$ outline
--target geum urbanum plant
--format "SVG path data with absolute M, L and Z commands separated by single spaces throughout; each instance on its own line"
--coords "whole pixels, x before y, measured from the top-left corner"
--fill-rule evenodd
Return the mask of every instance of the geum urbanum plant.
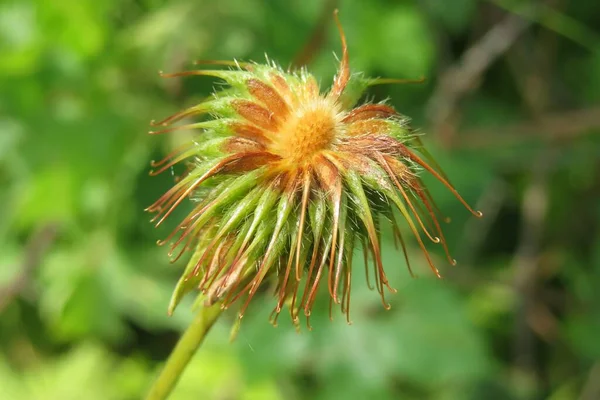
M 153 175 L 169 170 L 175 164 L 187 162 L 187 173 L 149 208 L 158 226 L 188 197 L 194 202 L 193 210 L 161 244 L 171 243 L 171 255 L 175 260 L 190 250 L 192 255 L 175 291 L 169 309 L 171 313 L 185 293 L 199 289 L 201 306 L 212 308 L 211 317 L 198 324 L 196 340 L 200 341 L 219 313 L 215 308 L 224 309 L 239 303 L 239 319 L 243 316 L 256 293 L 265 286 L 273 285 L 277 300 L 272 316 L 274 323 L 285 304 L 289 307 L 292 320 L 297 323 L 301 312 L 306 316 L 307 324 L 321 283 L 325 282 L 332 303 L 340 304 L 350 323 L 352 257 L 355 246 L 362 246 L 368 283 L 372 264 L 375 286 L 385 307 L 390 308 L 384 297 L 386 288 L 392 292 L 381 258 L 380 229 L 383 220 L 390 222 L 410 268 L 404 240 L 397 225 L 396 213 L 405 220 L 435 275 L 440 276 L 422 239 L 441 244 L 451 265 L 455 263 L 449 253 L 438 218 L 439 212 L 432 197 L 419 176 L 420 170 L 425 170 L 447 187 L 475 216 L 482 216 L 467 205 L 426 150 L 409 124 L 409 119 L 384 102 L 356 105 L 368 87 L 396 80 L 365 78 L 363 74 L 350 72 L 346 40 L 336 12 L 335 18 L 340 33 L 343 51 L 337 74 L 329 91 L 322 94 L 315 78 L 305 70 L 285 71 L 273 63 L 266 64 L 212 61 L 200 63 L 230 66 L 230 70 L 198 70 L 169 74 L 161 73 L 162 77 L 211 76 L 224 80 L 229 86 L 213 92 L 212 98 L 153 124 L 161 129 L 149 132 L 155 134 L 192 129 L 200 130 L 197 138 L 153 165 Z M 174 122 L 194 116 L 206 116 L 202 121 L 171 127 Z

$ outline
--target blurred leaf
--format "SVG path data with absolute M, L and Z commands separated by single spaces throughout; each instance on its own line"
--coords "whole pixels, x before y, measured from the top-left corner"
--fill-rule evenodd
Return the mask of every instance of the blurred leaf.
M 34 176 L 28 187 L 23 199 L 20 203 L 17 212 L 19 224 L 23 227 L 27 228 L 47 222 L 58 221 L 70 222 L 74 217 L 77 193 L 75 192 L 73 171 L 62 164 L 54 167 L 50 167 Z
M 85 248 L 68 249 L 64 251 L 57 251 L 50 255 L 42 270 L 43 284 L 40 298 L 41 306 L 59 340 L 71 340 L 91 336 L 95 336 L 114 341 L 122 340 L 126 332 L 118 309 L 112 281 L 114 274 L 110 273 L 119 261 L 115 256 L 109 239 L 100 232 L 90 236 Z
M 525 16 L 539 23 L 502 55 L 456 104 L 457 131 L 453 148 L 439 149 L 439 131 L 425 136 L 426 144 L 463 197 L 471 204 L 484 201 L 497 181 L 506 186 L 496 217 L 484 208 L 484 221 L 474 220 L 448 190 L 423 171 L 422 175 L 443 214 L 454 221 L 442 226 L 452 254 L 475 248 L 469 266 L 447 266 L 440 245 L 426 244 L 445 280 L 436 281 L 408 227 L 401 223 L 417 280 L 409 276 L 401 250 L 394 249 L 389 228 L 381 232 L 386 272 L 397 294 L 385 294 L 393 309 L 384 312 L 378 293 L 367 290 L 360 252 L 356 251 L 350 327 L 336 308 L 330 323 L 326 287 L 319 295 L 311 317 L 312 333 L 302 320 L 300 335 L 283 313 L 275 330 L 267 321 L 274 302 L 267 294 L 250 306 L 235 344 L 226 342 L 236 309 L 227 312 L 191 364 L 173 398 L 279 399 L 283 398 L 466 399 L 548 398 L 569 399 L 580 396 L 591 361 L 600 357 L 597 341 L 600 274 L 598 133 L 592 116 L 589 121 L 560 120 L 555 128 L 568 133 L 557 142 L 545 134 L 543 125 L 535 139 L 524 137 L 509 145 L 498 144 L 513 134 L 502 127 L 535 119 L 522 95 L 542 85 L 550 107 L 543 112 L 561 117 L 566 111 L 593 107 L 600 100 L 600 49 L 596 31 L 598 3 L 579 1 L 546 5 Z M 194 59 L 271 59 L 286 67 L 311 35 L 325 4 L 321 1 L 174 0 L 104 1 L 4 0 L 0 6 L 0 294 L 8 287 L 26 258 L 30 233 L 47 221 L 60 222 L 60 233 L 23 290 L 16 294 L 0 319 L 0 399 L 138 399 L 191 316 L 189 300 L 170 318 L 165 311 L 181 265 L 169 265 L 165 249 L 154 244 L 176 226 L 184 207 L 159 229 L 153 229 L 143 209 L 173 184 L 174 176 L 168 173 L 157 179 L 147 177 L 149 160 L 159 159 L 188 136 L 147 136 L 148 122 L 200 101 L 219 82 L 205 78 L 159 80 L 157 70 L 190 70 Z M 425 86 L 379 86 L 369 91 L 368 101 L 385 99 L 412 118 L 416 127 L 428 130 L 427 104 L 450 60 L 460 60 L 465 49 L 506 16 L 506 12 L 474 0 L 406 2 L 379 0 L 339 2 L 340 18 L 347 34 L 352 72 L 399 78 L 428 77 Z M 515 304 L 513 254 L 521 238 L 519 227 L 529 219 L 519 203 L 538 153 L 550 145 L 561 149 L 547 176 L 549 209 L 539 238 L 540 248 L 536 292 L 556 319 L 558 335 L 552 343 L 535 337 L 537 374 L 516 371 L 513 357 Z M 341 50 L 340 37 L 331 18 L 321 47 L 309 67 L 324 89 L 330 85 Z M 473 128 L 482 129 L 481 146 L 469 151 L 462 133 Z M 496 1 L 517 12 L 532 2 Z M 583 132 L 576 129 L 579 124 L 593 126 Z
M 86 399 L 95 400 L 127 399 L 132 395 L 137 395 L 141 389 L 139 381 L 135 383 L 135 375 L 143 371 L 143 366 L 132 362 L 120 364 L 115 361 L 114 356 L 108 353 L 97 345 L 85 344 L 78 347 L 61 357 L 51 361 L 45 361 L 29 369 L 24 375 L 20 376 L 13 371 L 0 358 L 0 381 L 2 385 L 0 389 L 3 398 L 13 400 L 61 399 L 66 400 Z M 130 381 L 126 382 L 120 379 L 120 373 L 127 371 Z M 132 389 L 132 383 L 135 390 L 122 390 L 128 386 Z
M 229 344 L 227 331 L 217 326 L 205 345 L 196 355 L 183 374 L 177 387 L 171 397 L 175 400 L 188 400 L 203 398 L 209 399 L 232 398 L 243 400 L 277 400 L 283 398 L 273 380 L 267 377 L 260 379 L 247 379 L 242 372 L 239 361 L 233 347 Z
M 36 68 L 41 51 L 41 32 L 35 20 L 35 10 L 33 4 L 29 1 L 7 1 L 0 5 L 0 50 L 4 56 L 0 58 L 0 72 L 9 76 L 16 75 L 25 75 Z
M 67 0 L 59 2 L 38 1 L 37 5 L 39 9 L 38 17 L 49 36 L 44 37 L 51 40 L 49 44 L 62 46 L 66 49 L 71 50 L 77 57 L 92 57 L 102 50 L 106 36 L 106 26 L 104 22 L 107 6 L 111 2 L 85 2 L 74 0 Z M 59 48 L 55 50 L 63 50 Z
M 416 78 L 426 75 L 432 68 L 435 55 L 434 41 L 430 31 L 423 17 L 415 7 L 399 6 L 380 16 L 381 18 L 377 25 L 380 33 L 378 38 L 372 38 L 378 41 L 377 59 L 383 73 L 389 74 L 390 77 L 401 77 Z
M 461 33 L 468 28 L 472 20 L 478 1 L 476 0 L 461 0 L 450 2 L 439 0 L 427 0 L 425 1 L 428 11 L 447 28 L 452 34 Z

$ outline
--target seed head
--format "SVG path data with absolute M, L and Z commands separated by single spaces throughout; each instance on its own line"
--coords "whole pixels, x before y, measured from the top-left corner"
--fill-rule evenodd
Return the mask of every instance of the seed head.
M 304 69 L 295 72 L 285 71 L 273 64 L 266 64 L 214 61 L 200 63 L 228 66 L 232 69 L 197 70 L 161 75 L 167 77 L 199 75 L 213 76 L 225 81 L 229 87 L 214 92 L 211 98 L 152 125 L 162 127 L 151 135 L 190 129 L 198 130 L 197 138 L 153 165 L 152 175 L 158 174 L 181 162 L 187 162 L 187 173 L 147 210 L 156 214 L 154 220 L 158 226 L 189 196 L 195 207 L 162 244 L 171 243 L 171 255 L 175 260 L 188 251 L 193 254 L 174 292 L 170 313 L 185 294 L 197 288 L 201 298 L 207 306 L 219 302 L 224 309 L 238 302 L 240 319 L 257 292 L 271 283 L 277 300 L 272 317 L 274 323 L 284 305 L 288 305 L 294 322 L 302 311 L 308 320 L 321 282 L 327 286 L 332 303 L 340 304 L 349 322 L 353 250 L 362 245 L 368 286 L 371 263 L 376 287 L 385 308 L 389 308 L 384 295 L 386 288 L 391 291 L 381 258 L 380 229 L 382 221 L 391 222 L 396 242 L 401 245 L 409 270 L 410 266 L 403 238 L 397 224 L 396 215 L 400 215 L 407 223 L 434 274 L 439 276 L 421 237 L 441 244 L 451 265 L 455 263 L 449 254 L 438 218 L 439 212 L 429 192 L 418 175 L 420 169 L 428 172 L 444 185 L 477 217 L 482 214 L 472 210 L 456 191 L 414 133 L 406 118 L 385 102 L 355 105 L 368 87 L 394 80 L 372 79 L 350 72 L 346 40 L 336 12 L 335 17 L 340 34 L 343 50 L 338 72 L 329 91 L 322 94 L 315 78 Z M 176 121 L 201 117 L 199 122 L 173 126 Z

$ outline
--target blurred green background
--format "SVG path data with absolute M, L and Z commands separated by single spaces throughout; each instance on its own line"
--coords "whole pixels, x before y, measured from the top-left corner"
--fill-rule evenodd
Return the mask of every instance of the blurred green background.
M 150 159 L 159 159 L 188 133 L 160 137 L 147 135 L 148 123 L 202 99 L 215 84 L 209 77 L 163 80 L 156 72 L 190 69 L 194 59 L 233 59 L 263 61 L 265 53 L 285 67 L 302 56 L 326 89 L 335 71 L 340 44 L 330 11 L 337 4 L 348 39 L 352 68 L 372 76 L 427 79 L 423 85 L 375 86 L 369 96 L 389 101 L 426 133 L 426 142 L 462 194 L 486 215 L 477 221 L 440 185 L 428 180 L 441 209 L 454 220 L 444 229 L 458 266 L 447 266 L 438 247 L 430 248 L 445 279 L 436 281 L 413 242 L 410 252 L 419 279 L 411 279 L 390 235 L 384 234 L 384 261 L 397 294 L 391 297 L 392 309 L 384 312 L 377 293 L 367 291 L 360 263 L 356 268 L 351 327 L 340 314 L 328 322 L 326 295 L 316 304 L 312 332 L 297 333 L 285 317 L 276 329 L 267 322 L 273 299 L 259 298 L 246 314 L 237 341 L 227 342 L 234 313 L 223 317 L 189 367 L 171 399 L 600 399 L 600 34 L 600 3 L 591 1 L 480 1 L 474 0 L 362 1 L 152 0 L 3 0 L 0 4 L 0 394 L 1 400 L 42 399 L 138 399 L 144 393 L 192 316 L 188 301 L 169 318 L 166 314 L 167 302 L 183 264 L 169 265 L 166 250 L 155 245 L 171 228 L 154 229 L 143 210 L 173 183 L 173 176 L 148 177 Z

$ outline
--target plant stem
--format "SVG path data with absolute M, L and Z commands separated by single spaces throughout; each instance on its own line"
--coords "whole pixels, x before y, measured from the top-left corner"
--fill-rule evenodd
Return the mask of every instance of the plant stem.
M 153 384 L 145 400 L 163 400 L 167 398 L 175 386 L 187 365 L 205 338 L 210 329 L 223 311 L 218 303 L 210 307 L 204 307 L 199 311 L 174 348 L 160 374 Z

